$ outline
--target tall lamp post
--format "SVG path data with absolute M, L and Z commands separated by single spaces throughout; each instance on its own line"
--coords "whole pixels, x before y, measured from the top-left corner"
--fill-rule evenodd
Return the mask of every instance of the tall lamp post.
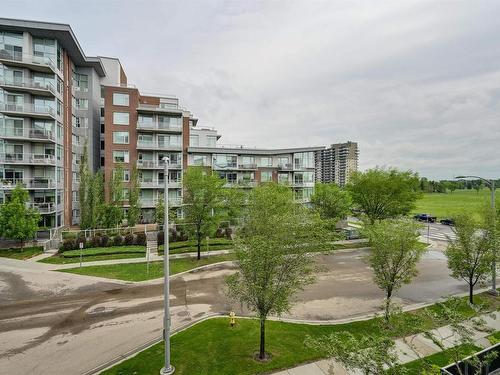
M 169 375 L 174 373 L 175 369 L 170 362 L 170 323 L 171 323 L 169 307 L 169 228 L 168 209 L 169 205 L 168 198 L 169 166 L 169 157 L 163 157 L 164 165 L 164 317 L 163 326 L 164 324 L 163 335 L 165 350 L 164 367 L 160 370 L 160 375 Z
M 490 188 L 491 192 L 491 207 L 494 212 L 495 208 L 495 179 L 488 180 L 479 176 L 457 176 L 456 179 L 460 179 L 471 178 L 478 179 L 482 181 Z M 494 248 L 495 256 L 492 266 L 492 283 L 491 287 L 490 294 L 497 296 L 499 294 L 496 287 L 496 253 L 498 249 Z

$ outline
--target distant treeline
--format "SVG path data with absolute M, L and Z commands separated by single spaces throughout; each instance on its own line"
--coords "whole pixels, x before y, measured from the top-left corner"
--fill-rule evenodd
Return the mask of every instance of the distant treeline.
M 420 188 L 423 192 L 434 193 L 451 193 L 456 190 L 463 190 L 463 189 L 479 191 L 486 186 L 484 182 L 480 180 L 445 180 L 435 181 L 422 177 L 420 180 Z M 500 180 L 495 180 L 495 187 L 500 187 Z

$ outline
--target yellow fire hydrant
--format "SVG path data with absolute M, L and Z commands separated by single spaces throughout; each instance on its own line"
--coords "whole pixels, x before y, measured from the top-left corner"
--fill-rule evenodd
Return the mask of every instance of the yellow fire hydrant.
M 233 328 L 236 323 L 235 318 L 235 313 L 236 312 L 232 311 L 229 314 L 231 328 L 232 326 Z

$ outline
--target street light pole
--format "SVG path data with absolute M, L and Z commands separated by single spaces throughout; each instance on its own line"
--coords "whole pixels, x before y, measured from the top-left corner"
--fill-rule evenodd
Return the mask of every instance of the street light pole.
M 164 166 L 164 323 L 163 335 L 165 350 L 164 367 L 160 370 L 160 375 L 169 375 L 174 373 L 175 369 L 170 362 L 170 323 L 171 323 L 169 307 L 169 235 L 168 202 L 169 158 L 164 156 L 163 160 L 165 165 Z
M 492 213 L 496 212 L 495 211 L 495 180 L 493 179 L 489 180 L 478 176 L 457 176 L 456 179 L 473 178 L 478 179 L 486 183 L 486 185 L 490 188 L 491 192 L 491 200 L 490 204 L 491 204 Z M 496 258 L 497 248 L 494 249 L 495 255 L 492 265 L 492 281 L 491 288 L 489 293 L 496 296 L 499 294 L 497 290 L 496 283 Z

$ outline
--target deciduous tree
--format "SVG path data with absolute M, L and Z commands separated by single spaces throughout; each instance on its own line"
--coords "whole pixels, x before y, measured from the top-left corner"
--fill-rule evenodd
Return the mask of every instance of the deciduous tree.
M 238 271 L 227 278 L 229 296 L 239 301 L 255 312 L 260 322 L 260 340 L 259 359 L 266 359 L 265 344 L 265 332 L 266 320 L 270 314 L 280 315 L 290 309 L 292 297 L 306 285 L 314 281 L 313 271 L 314 265 L 312 257 L 307 253 L 313 245 L 322 249 L 330 240 L 320 224 L 321 220 L 313 211 L 301 205 L 294 203 L 292 191 L 287 187 L 272 183 L 258 187 L 250 193 L 248 206 L 244 220 L 243 228 L 238 232 L 235 241 L 235 248 L 238 266 Z
M 455 218 L 455 226 L 452 228 L 456 238 L 449 239 L 449 244 L 445 252 L 448 260 L 448 266 L 451 271 L 451 276 L 455 278 L 464 280 L 469 285 L 469 303 L 474 304 L 474 297 L 473 293 L 475 285 L 479 282 L 486 280 L 490 274 L 492 264 L 494 260 L 494 252 L 491 246 L 490 240 L 481 227 L 474 219 L 471 215 L 463 213 L 459 215 Z
M 352 201 L 348 191 L 342 189 L 333 183 L 326 184 L 318 183 L 315 186 L 314 193 L 311 197 L 311 203 L 322 219 L 331 221 L 335 223 L 339 220 L 346 218 L 350 212 L 352 204 Z
M 38 229 L 38 225 L 41 216 L 38 210 L 27 206 L 27 202 L 29 201 L 29 193 L 18 184 L 13 190 L 7 201 L 0 205 L 0 236 L 9 239 L 14 239 L 22 242 L 23 247 L 25 241 L 29 239 L 33 239 Z
M 369 261 L 374 273 L 374 280 L 378 287 L 384 291 L 386 299 L 385 304 L 385 320 L 388 325 L 391 303 L 391 299 L 394 293 L 404 285 L 410 283 L 418 273 L 416 267 L 426 249 L 423 246 L 418 240 L 419 235 L 418 230 L 420 225 L 410 219 L 390 219 L 373 223 L 364 230 L 369 239 L 372 250 L 369 257 Z
M 140 201 L 140 185 L 138 177 L 138 172 L 136 166 L 134 165 L 131 172 L 130 178 L 129 193 L 128 200 L 129 204 L 129 208 L 127 212 L 127 221 L 129 226 L 135 226 L 138 222 L 141 210 Z
M 346 187 L 351 194 L 355 207 L 363 212 L 369 219 L 371 223 L 380 220 L 388 218 L 394 218 L 399 216 L 408 214 L 415 206 L 415 202 L 421 197 L 420 185 L 418 175 L 410 171 L 399 171 L 396 169 L 390 169 L 376 168 L 361 172 L 355 173 L 352 177 L 350 182 Z

